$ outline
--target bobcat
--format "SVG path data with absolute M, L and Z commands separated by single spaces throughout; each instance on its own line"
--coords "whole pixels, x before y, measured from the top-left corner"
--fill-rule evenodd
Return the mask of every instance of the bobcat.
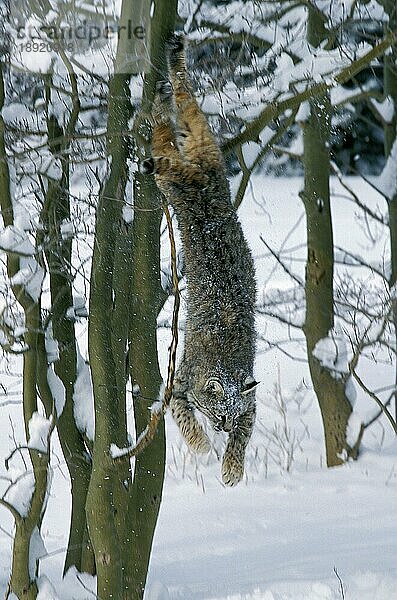
M 228 441 L 222 463 L 222 479 L 225 484 L 233 486 L 243 478 L 245 450 L 253 429 L 255 417 L 255 388 L 257 384 L 252 376 L 255 350 L 254 308 L 255 298 L 255 277 L 253 260 L 231 201 L 229 188 L 221 152 L 195 99 L 186 69 L 183 37 L 174 35 L 166 46 L 170 82 L 159 82 L 153 110 L 152 158 L 143 162 L 142 170 L 147 173 L 154 173 L 157 184 L 175 211 L 181 235 L 186 267 L 188 298 L 184 356 L 176 374 L 171 409 L 173 417 L 189 447 L 196 452 L 207 452 L 210 448 L 209 439 L 196 418 L 194 410 L 199 410 L 209 419 L 215 430 L 229 432 Z

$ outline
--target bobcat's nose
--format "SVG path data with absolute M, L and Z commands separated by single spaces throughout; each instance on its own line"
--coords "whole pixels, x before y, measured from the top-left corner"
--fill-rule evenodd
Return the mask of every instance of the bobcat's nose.
M 217 422 L 214 426 L 215 431 L 222 431 L 228 432 L 232 431 L 234 423 L 232 418 L 225 415 L 224 415 L 216 417 L 219 418 Z
M 229 432 L 232 430 L 233 426 L 233 419 L 231 418 L 227 418 L 226 416 L 222 416 L 221 421 L 221 426 L 224 432 Z

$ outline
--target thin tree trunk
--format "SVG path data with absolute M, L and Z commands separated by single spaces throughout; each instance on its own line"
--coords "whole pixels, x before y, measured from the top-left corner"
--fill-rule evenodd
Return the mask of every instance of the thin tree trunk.
M 384 57 L 384 95 L 392 101 L 394 109 L 393 115 L 390 121 L 384 123 L 384 150 L 386 159 L 388 158 L 397 139 L 397 46 L 395 44 L 391 46 L 390 51 Z M 389 199 L 388 206 L 389 227 L 390 235 L 391 265 L 391 271 L 389 283 L 391 289 L 397 283 L 397 194 L 393 198 Z M 397 8 L 395 0 L 383 0 L 383 5 L 389 17 L 388 29 L 393 31 L 397 29 Z M 393 317 L 395 333 L 397 339 L 397 301 L 394 299 L 393 308 Z M 395 414 L 397 418 L 397 394 L 395 394 Z M 396 385 L 397 383 L 397 364 L 396 366 Z
M 121 492 L 123 479 L 112 463 L 109 452 L 111 443 L 126 445 L 126 425 L 124 392 L 119 389 L 118 370 L 113 352 L 113 285 L 115 250 L 118 230 L 122 225 L 122 208 L 127 178 L 127 145 L 125 139 L 119 135 L 119 131 L 126 131 L 130 114 L 129 91 L 129 76 L 122 74 L 114 74 L 109 89 L 108 138 L 108 153 L 112 160 L 109 175 L 100 192 L 96 222 L 96 229 L 91 277 L 89 331 L 89 351 L 95 403 L 95 433 L 92 472 L 87 499 L 87 514 L 90 537 L 93 544 L 96 562 L 98 581 L 97 594 L 104 600 L 108 599 L 118 600 L 122 597 L 124 570 L 118 528 L 121 511 L 119 496 Z
M 14 516 L 15 524 L 15 531 L 10 582 L 10 590 L 21 600 L 34 600 L 38 592 L 35 573 L 32 577 L 28 569 L 33 558 L 30 555 L 30 542 L 35 528 L 39 526 L 46 495 L 48 482 L 49 448 L 47 454 L 39 453 L 34 450 L 29 450 L 35 483 L 28 514 L 23 519 L 12 506 L 8 506 Z M 23 412 L 26 440 L 29 441 L 29 422 L 33 414 L 37 409 L 37 393 L 36 389 L 37 381 L 38 345 L 39 333 L 41 329 L 40 306 L 38 301 L 33 300 L 21 285 L 13 285 L 13 294 L 24 310 L 26 331 L 24 339 L 28 348 L 23 357 Z M 5 95 L 3 73 L 0 67 L 0 202 L 2 218 L 5 226 L 14 225 L 14 215 L 10 184 L 10 177 L 5 144 L 5 127 L 1 112 L 4 105 Z M 7 269 L 8 275 L 11 279 L 19 270 L 19 258 L 15 255 L 9 254 L 7 258 Z
M 36 578 L 37 573 L 31 576 L 29 567 L 33 561 L 30 555 L 30 544 L 35 528 L 39 528 L 48 485 L 49 451 L 49 439 L 48 441 L 48 450 L 46 454 L 33 450 L 29 450 L 30 459 L 33 467 L 33 472 L 35 481 L 34 490 L 28 513 L 24 518 L 15 517 L 15 533 L 10 584 L 10 588 L 20 600 L 32 600 L 36 597 L 38 592 Z M 24 354 L 23 369 L 23 405 L 26 439 L 29 440 L 28 424 L 33 414 L 37 409 L 37 398 L 36 385 L 37 381 L 38 339 L 40 327 L 40 312 L 38 303 L 31 302 L 24 306 L 25 314 L 25 324 L 27 331 L 25 335 L 25 341 L 30 349 Z
M 135 182 L 135 201 L 139 207 L 152 208 L 151 212 L 136 212 L 134 220 L 134 263 L 133 296 L 131 304 L 133 316 L 130 333 L 131 344 L 130 348 L 131 376 L 134 385 L 139 385 L 140 392 L 138 397 L 134 398 L 134 408 L 135 426 L 137 434 L 143 431 L 148 421 L 150 407 L 158 398 L 160 387 L 162 381 L 158 365 L 156 332 L 161 292 L 160 275 L 160 228 L 162 213 L 160 206 L 159 193 L 152 178 L 148 179 L 138 175 Z M 153 537 L 161 500 L 165 461 L 165 440 L 164 421 L 159 426 L 156 436 L 149 448 L 136 458 L 133 484 L 131 490 L 127 517 L 131 530 L 130 543 L 127 551 L 128 563 L 127 574 L 128 597 L 137 600 L 143 596 Z
M 58 418 L 57 426 L 60 442 L 70 476 L 72 505 L 68 546 L 64 566 L 64 574 L 73 565 L 80 571 L 93 572 L 94 568 L 93 554 L 86 533 L 87 529 L 85 507 L 91 468 L 88 451 L 82 434 L 78 429 L 75 421 L 73 397 L 77 373 L 77 358 L 74 322 L 66 316 L 67 311 L 73 304 L 71 264 L 72 260 L 72 239 L 63 239 L 61 232 L 62 221 L 70 220 L 69 179 L 69 160 L 68 149 L 79 113 L 79 104 L 76 78 L 73 79 L 73 107 L 66 133 L 61 127 L 54 116 L 50 116 L 47 121 L 49 147 L 54 156 L 62 161 L 62 175 L 60 181 L 50 180 L 41 215 L 41 220 L 46 231 L 47 237 L 45 246 L 47 261 L 49 267 L 53 337 L 58 342 L 59 358 L 54 367 L 65 388 L 65 403 L 62 413 Z M 50 101 L 51 85 L 47 89 L 48 102 Z
M 330 170 L 329 142 L 331 122 L 331 107 L 329 94 L 309 100 L 310 114 L 303 126 L 304 152 L 304 190 L 302 197 L 306 213 L 307 241 L 306 288 L 306 314 L 304 330 L 306 339 L 308 360 L 313 385 L 319 404 L 324 428 L 327 466 L 340 465 L 352 451 L 346 440 L 348 420 L 353 409 L 346 395 L 345 380 L 335 378 L 330 370 L 321 365 L 318 359 L 312 353 L 318 341 L 327 336 L 334 323 L 333 288 L 333 274 L 334 266 L 332 221 L 331 217 L 329 184 Z M 309 10 L 308 16 L 307 35 L 308 42 L 313 46 L 317 46 L 325 37 L 323 23 L 315 11 Z
M 134 203 L 137 208 L 134 214 L 133 231 L 134 247 L 133 294 L 131 298 L 132 319 L 130 333 L 130 356 L 131 378 L 134 383 L 139 385 L 140 393 L 134 400 L 135 427 L 137 434 L 143 431 L 148 421 L 150 405 L 157 400 L 162 380 L 159 369 L 157 353 L 157 316 L 165 298 L 161 287 L 160 270 L 160 228 L 162 215 L 160 194 L 152 177 L 136 174 L 134 184 Z M 133 482 L 128 509 L 127 520 L 131 525 L 132 534 L 127 552 L 128 561 L 126 585 L 126 599 L 141 600 L 143 596 L 154 533 L 161 501 L 165 462 L 165 438 L 164 423 L 162 422 L 150 447 L 136 458 Z M 156 81 L 166 76 L 165 50 L 164 43 L 174 29 L 177 11 L 177 0 L 162 0 L 157 3 L 151 25 L 150 55 L 152 68 L 145 78 L 142 108 L 142 114 L 149 114 L 154 97 Z M 144 155 L 148 157 L 150 150 L 146 136 L 142 136 L 137 144 L 144 149 Z

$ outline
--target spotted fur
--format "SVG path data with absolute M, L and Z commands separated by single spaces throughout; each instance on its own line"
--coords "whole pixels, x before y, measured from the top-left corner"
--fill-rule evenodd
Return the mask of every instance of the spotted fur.
M 236 485 L 243 478 L 245 450 L 251 435 L 255 419 L 255 382 L 252 376 L 255 350 L 254 310 L 255 296 L 255 278 L 253 260 L 232 204 L 221 151 L 194 96 L 186 69 L 183 39 L 174 35 L 168 46 L 168 62 L 170 82 L 160 83 L 153 111 L 153 123 L 152 158 L 144 164 L 146 171 L 154 172 L 157 184 L 175 210 L 182 239 L 188 288 L 187 315 L 184 356 L 175 378 L 174 395 L 171 404 L 172 415 L 189 447 L 196 452 L 209 452 L 210 441 L 195 416 L 195 410 L 202 411 L 216 429 L 228 432 L 228 440 L 222 463 L 222 480 L 227 485 Z

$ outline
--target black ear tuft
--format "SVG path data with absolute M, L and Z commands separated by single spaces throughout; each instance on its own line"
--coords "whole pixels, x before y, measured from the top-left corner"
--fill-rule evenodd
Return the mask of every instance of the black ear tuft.
M 252 377 L 250 376 L 245 379 L 243 389 L 241 393 L 245 395 L 252 391 L 258 386 L 260 382 L 258 382 Z
M 140 173 L 145 174 L 153 174 L 155 170 L 155 166 L 153 158 L 148 158 L 150 159 L 145 159 L 140 165 L 139 169 Z

